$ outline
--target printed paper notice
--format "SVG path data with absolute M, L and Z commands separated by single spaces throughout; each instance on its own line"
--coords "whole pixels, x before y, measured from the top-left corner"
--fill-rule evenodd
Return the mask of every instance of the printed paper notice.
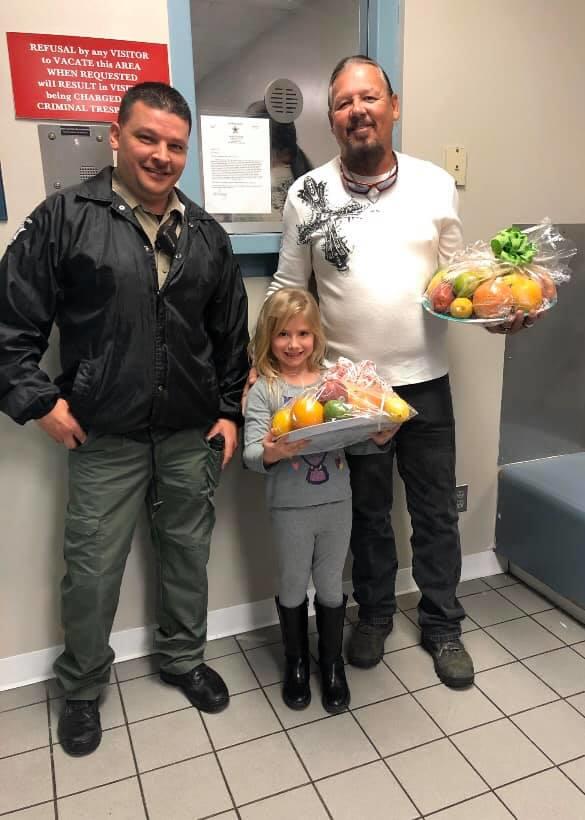
M 269 119 L 202 115 L 201 120 L 201 130 L 205 207 L 210 213 L 243 214 L 262 214 L 271 212 L 270 150 Z

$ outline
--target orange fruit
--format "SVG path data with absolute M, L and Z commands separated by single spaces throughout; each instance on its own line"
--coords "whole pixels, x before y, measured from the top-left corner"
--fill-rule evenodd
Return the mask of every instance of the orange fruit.
M 471 317 L 473 310 L 473 304 L 470 298 L 463 297 L 459 297 L 454 299 L 449 308 L 451 315 L 456 318 L 465 319 Z
M 302 396 L 293 403 L 291 410 L 291 415 L 292 425 L 294 429 L 319 424 L 324 421 L 324 409 L 322 404 L 316 399 L 312 397 L 304 397 Z
M 549 273 L 545 270 L 539 267 L 536 271 L 536 279 L 540 282 L 542 289 L 542 293 L 543 299 L 553 302 L 556 298 L 557 294 L 556 285 Z
M 512 294 L 515 308 L 527 312 L 537 310 L 541 307 L 543 299 L 543 292 L 541 284 L 534 279 L 522 275 L 518 275 L 509 287 Z
M 284 406 L 275 412 L 271 424 L 271 431 L 274 436 L 280 436 L 290 432 L 293 428 L 291 413 L 291 408 L 288 406 Z
M 408 420 L 410 416 L 410 409 L 408 403 L 396 394 L 392 394 L 385 397 L 383 405 L 383 409 L 390 417 L 394 423 L 401 423 Z
M 511 289 L 505 282 L 499 279 L 491 279 L 484 282 L 478 286 L 473 295 L 473 310 L 476 316 L 480 318 L 504 318 L 512 311 L 514 304 L 514 298 L 512 294 Z

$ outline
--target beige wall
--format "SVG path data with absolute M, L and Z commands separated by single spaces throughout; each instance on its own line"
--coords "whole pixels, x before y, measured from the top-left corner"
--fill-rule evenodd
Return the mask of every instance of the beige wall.
M 582 104 L 585 57 L 582 38 L 585 31 L 585 4 L 580 0 L 488 0 L 405 0 L 405 26 L 402 136 L 405 151 L 441 164 L 443 145 L 462 144 L 468 151 L 467 187 L 459 194 L 466 242 L 489 237 L 512 222 L 531 223 L 547 216 L 559 223 L 584 222 L 585 157 L 581 140 L 585 129 L 585 108 Z M 470 484 L 469 511 L 460 518 L 464 554 L 484 550 L 494 541 L 499 425 L 504 339 L 475 328 L 451 326 L 449 344 L 457 426 L 458 482 Z M 560 298 L 571 298 L 567 289 Z
M 585 30 L 585 5 L 579 0 L 558 0 L 554 7 L 545 0 L 406 0 L 403 129 L 403 150 L 441 163 L 443 145 L 461 142 L 469 151 L 468 186 L 460 196 L 467 240 L 485 236 L 511 221 L 529 222 L 547 214 L 556 221 L 581 221 L 585 171 L 580 136 L 585 132 L 585 114 L 581 102 L 584 61 L 579 35 Z M 64 453 L 45 439 L 33 424 L 22 429 L 0 416 L 0 520 L 2 524 L 2 570 L 0 574 L 0 658 L 55 645 L 62 639 L 58 625 L 58 582 L 61 575 L 61 528 L 66 494 Z M 458 479 L 470 484 L 470 509 L 460 522 L 465 554 L 486 550 L 493 544 L 499 413 L 503 356 L 503 341 L 475 328 L 454 328 L 449 338 L 458 430 Z M 210 571 L 210 609 L 216 609 L 269 597 L 272 593 L 272 560 L 262 499 L 262 478 L 234 466 L 226 473 L 218 498 L 219 519 L 214 538 Z M 20 0 L 3 6 L 3 30 L 45 32 L 112 37 L 158 42 L 169 41 L 165 1 L 103 0 L 97 5 L 89 2 Z M 9 224 L 0 224 L 0 250 L 25 214 L 44 196 L 36 123 L 14 120 L 7 56 L 4 39 L 0 48 L 0 152 L 8 202 Z M 127 569 L 115 630 L 151 623 L 153 574 L 142 521 Z M 408 565 L 408 526 L 402 501 L 395 510 L 402 566 Z M 257 312 L 267 281 L 247 280 L 252 316 Z M 55 352 L 50 350 L 48 369 L 56 369 Z
M 2 534 L 0 584 L 0 658 L 48 647 L 61 642 L 58 608 L 58 585 L 62 574 L 61 541 L 63 515 L 66 493 L 66 455 L 32 424 L 21 429 L 2 414 L 0 418 L 0 517 Z M 97 3 L 88 1 L 57 0 L 47 3 L 36 0 L 19 0 L 14 3 L 2 3 L 2 30 L 0 34 L 0 158 L 5 186 L 9 221 L 0 225 L 0 247 L 1 253 L 23 217 L 45 196 L 36 121 L 15 121 L 5 31 L 65 34 L 168 43 L 167 4 L 162 0 L 150 0 L 146 14 L 143 0 L 101 0 Z M 137 626 L 147 621 L 143 579 L 144 551 L 140 544 L 129 561 L 117 627 Z M 55 372 L 57 363 L 53 344 L 47 358 L 48 370 Z

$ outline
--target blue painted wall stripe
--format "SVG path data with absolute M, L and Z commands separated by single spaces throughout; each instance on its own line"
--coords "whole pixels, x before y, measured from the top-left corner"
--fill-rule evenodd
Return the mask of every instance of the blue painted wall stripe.
M 170 55 L 172 82 L 188 102 L 193 116 L 193 126 L 190 141 L 187 163 L 181 179 L 181 188 L 185 194 L 198 203 L 203 202 L 199 154 L 199 136 L 195 89 L 195 74 L 194 70 L 190 6 L 190 0 L 168 0 L 167 5 L 169 28 Z
M 402 100 L 403 36 L 404 8 L 404 0 L 370 0 L 368 22 L 368 55 L 380 63 L 390 78 L 394 90 Z M 401 125 L 400 120 L 394 128 L 393 141 L 395 149 L 401 150 Z

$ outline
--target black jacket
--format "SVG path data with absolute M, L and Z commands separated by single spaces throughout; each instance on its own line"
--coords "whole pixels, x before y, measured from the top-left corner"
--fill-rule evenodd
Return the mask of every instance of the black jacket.
M 178 429 L 211 426 L 219 416 L 240 422 L 240 400 L 247 373 L 247 302 L 242 279 L 226 233 L 206 212 L 178 192 L 186 210 L 178 245 L 166 282 L 159 292 L 154 256 L 150 242 L 124 201 L 111 190 L 111 168 L 106 168 L 87 182 L 49 197 L 25 220 L 0 262 L 0 409 L 21 424 L 49 413 L 59 397 L 65 397 L 83 428 L 112 433 L 127 433 L 151 427 Z M 62 373 L 54 382 L 38 367 L 55 320 L 59 328 Z

